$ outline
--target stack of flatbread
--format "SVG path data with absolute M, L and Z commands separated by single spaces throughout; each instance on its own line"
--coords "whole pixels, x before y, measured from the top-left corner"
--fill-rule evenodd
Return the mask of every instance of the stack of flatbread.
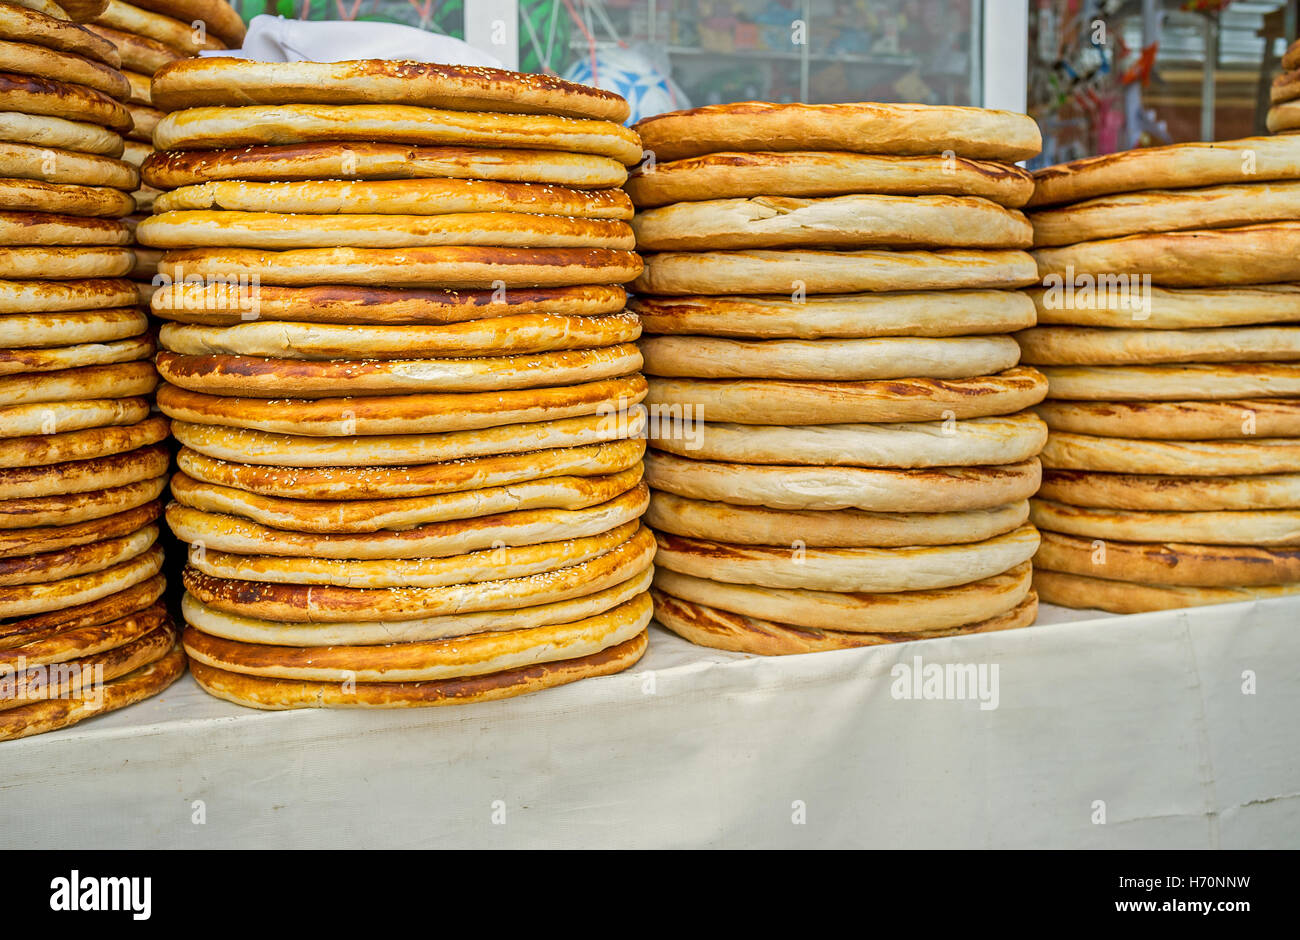
M 1049 397 L 1039 410 L 1052 431 L 1043 455 L 1044 483 L 1031 515 L 1044 537 L 1036 562 L 1036 584 L 1043 599 L 1069 606 L 1131 612 L 1247 599 L 1300 588 L 1300 325 L 1300 137 L 1286 136 L 1176 145 L 1097 157 L 1039 171 L 1031 212 L 1043 285 L 1033 290 L 1039 325 L 1020 334 L 1024 361 L 1038 365 L 1049 378 Z
M 106 0 L 103 11 L 87 28 L 112 43 L 120 55 L 122 71 L 130 86 L 126 103 L 135 124 L 128 134 L 122 158 L 138 168 L 153 151 L 152 131 L 164 114 L 151 100 L 151 80 L 154 73 L 171 62 L 198 55 L 201 51 L 239 48 L 246 32 L 242 19 L 225 0 L 135 0 L 134 4 L 118 0 Z M 139 284 L 144 300 L 148 301 L 160 251 L 135 246 L 135 265 L 129 276 Z M 158 191 L 152 186 L 142 185 L 133 193 L 137 211 L 127 219 L 132 229 L 149 213 Z
M 171 64 L 154 76 L 152 99 L 164 111 L 143 176 L 162 192 L 137 232 L 142 242 L 164 250 L 159 273 L 174 280 L 152 297 L 162 318 L 159 403 L 181 444 L 167 521 L 191 549 L 185 577 L 185 645 L 200 685 L 221 698 L 261 708 L 436 705 L 499 698 L 624 669 L 645 649 L 654 538 L 638 523 L 649 497 L 642 478 L 645 379 L 640 375 L 639 324 L 620 285 L 638 275 L 629 199 L 618 187 L 641 154 L 638 137 L 620 124 L 628 105 L 616 95 L 556 80 L 507 72 L 388 61 L 273 64 L 204 57 Z
M 1274 79 L 1270 92 L 1270 107 L 1267 117 L 1267 126 L 1271 133 L 1287 133 L 1300 130 L 1300 40 L 1291 44 L 1282 59 L 1283 72 Z
M 167 478 L 166 420 L 150 417 L 150 397 L 157 383 L 145 314 L 127 274 L 133 264 L 126 224 L 138 172 L 119 158 L 132 118 L 123 103 L 129 90 L 114 47 L 71 20 L 73 13 L 51 3 L 20 5 L 0 2 L 0 739 L 40 733 L 131 703 L 165 688 L 184 668 L 175 630 L 158 602 L 163 590 L 159 537 L 160 496 Z M 83 18 L 97 11 L 83 5 L 76 13 Z
M 1030 198 L 1032 179 L 1012 164 L 1039 151 L 1039 131 L 1027 116 L 978 109 L 875 104 L 799 105 L 744 103 L 662 115 L 636 125 L 650 158 L 627 184 L 638 211 L 634 224 L 647 268 L 633 286 L 649 385 L 651 522 L 658 541 L 655 599 L 658 620 L 689 640 L 714 647 L 767 654 L 796 653 L 1029 625 L 1036 613 L 1029 563 L 1039 540 L 1028 520 L 1028 498 L 1037 489 L 1045 425 L 1029 410 L 1047 391 L 1042 375 L 1021 366 L 1012 332 L 1033 324 L 1033 306 L 1018 289 L 1035 280 L 1029 224 L 1016 208 Z

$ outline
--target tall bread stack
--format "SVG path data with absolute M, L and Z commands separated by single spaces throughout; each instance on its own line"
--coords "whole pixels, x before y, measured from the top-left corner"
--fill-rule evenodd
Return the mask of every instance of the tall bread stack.
M 1300 41 L 1295 41 L 1288 49 L 1282 59 L 1283 72 L 1274 79 L 1270 91 L 1270 107 L 1267 117 L 1267 129 L 1273 133 L 1289 133 L 1300 129 Z
M 1032 512 L 1044 540 L 1036 561 L 1036 584 L 1043 599 L 1068 606 L 1132 612 L 1248 599 L 1296 590 L 1300 582 L 1300 285 L 1300 138 L 1288 136 L 1178 145 L 1107 155 L 1038 171 L 1031 213 L 1043 286 L 1032 291 L 1040 325 L 1020 335 L 1024 360 L 1042 368 L 1049 381 L 1049 398 L 1039 409 L 1052 431 L 1043 454 L 1044 484 Z
M 1035 280 L 1029 224 L 1016 209 L 1033 192 L 1030 175 L 1010 165 L 1039 151 L 1038 128 L 1025 116 L 975 109 L 893 105 L 782 105 L 742 103 L 663 115 L 636 125 L 650 158 L 627 186 L 639 210 L 634 224 L 647 269 L 633 285 L 650 388 L 649 521 L 657 533 L 656 617 L 670 629 L 701 645 L 766 654 L 798 653 L 1029 625 L 1036 616 L 1029 561 L 1039 541 L 1027 518 L 1046 427 L 1029 409 L 1046 394 L 1044 377 L 1020 366 L 1012 332 L 1033 324 L 1033 306 L 1017 289 Z
M 139 173 L 119 159 L 132 118 L 124 104 L 129 89 L 114 47 L 75 23 L 62 7 L 0 4 L 0 739 L 36 734 L 125 706 L 162 690 L 185 668 L 175 631 L 163 608 L 159 519 L 167 469 L 166 420 L 150 416 L 150 397 L 157 383 L 146 318 L 127 274 L 133 262 L 126 223 Z M 74 11 L 82 19 L 99 12 L 92 3 Z
M 120 0 L 108 0 L 102 12 L 87 27 L 114 45 L 121 57 L 122 69 L 131 89 L 126 103 L 133 117 L 133 128 L 128 133 L 122 158 L 138 168 L 153 151 L 152 132 L 165 113 L 153 105 L 150 87 L 153 74 L 169 63 L 210 51 L 239 47 L 246 33 L 242 19 L 225 0 L 137 0 L 133 4 Z M 157 269 L 158 251 L 136 245 L 131 278 L 139 283 L 146 302 L 152 290 L 150 284 Z M 146 184 L 135 191 L 136 211 L 128 220 L 132 228 L 149 213 L 158 190 Z
M 154 294 L 153 310 L 162 317 L 159 402 L 182 445 L 167 520 L 191 549 L 185 576 L 185 645 L 198 683 L 216 696 L 260 708 L 435 705 L 499 698 L 624 669 L 645 651 L 654 540 L 638 522 L 649 498 L 642 473 L 644 388 L 636 316 L 625 312 L 623 284 L 638 275 L 629 199 L 618 187 L 641 154 L 638 138 L 621 125 L 627 102 L 603 91 L 518 73 L 385 61 L 273 64 L 207 57 L 171 64 L 155 75 L 151 97 L 163 111 L 143 177 L 163 192 L 138 230 L 140 241 L 164 251 L 159 272 L 174 281 Z

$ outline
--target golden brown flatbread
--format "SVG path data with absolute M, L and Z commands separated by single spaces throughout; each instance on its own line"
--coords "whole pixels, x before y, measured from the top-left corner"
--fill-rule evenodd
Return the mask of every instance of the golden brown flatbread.
M 108 157 L 57 149 L 51 147 L 5 141 L 0 141 L 0 177 L 12 180 L 22 179 L 50 185 L 65 186 L 109 187 L 128 192 L 139 186 L 139 172 L 127 162 Z
M 67 402 L 50 402 L 0 407 L 0 438 L 23 437 L 44 434 L 55 434 L 114 425 L 134 424 L 145 419 L 150 413 L 150 401 L 141 397 L 119 399 L 104 399 Z
M 175 8 L 169 8 L 156 12 L 117 0 L 108 0 L 105 10 L 94 22 L 123 32 L 134 34 L 160 42 L 185 55 L 197 55 L 204 50 L 222 50 L 228 47 L 215 34 L 209 35 L 206 22 L 198 29 L 189 21 L 182 21 L 175 16 L 180 11 Z
M 1041 599 L 1046 602 L 1068 607 L 1103 610 L 1114 613 L 1127 614 L 1224 603 L 1237 603 L 1293 594 L 1300 590 L 1300 585 L 1283 585 L 1263 587 L 1188 587 L 1138 583 L 1131 581 L 1096 578 L 1040 569 L 1035 572 L 1034 583 Z
M 64 433 L 16 438 L 0 439 L 0 468 L 20 468 L 56 464 L 74 460 L 92 459 L 121 453 L 159 442 L 167 437 L 168 421 L 161 417 L 152 417 L 136 424 L 120 427 L 105 427 Z
M 1091 435 L 1145 439 L 1192 440 L 1234 439 L 1245 437 L 1276 438 L 1300 438 L 1300 399 L 1232 399 L 1216 401 L 1146 402 L 1045 401 L 1034 409 L 1052 430 Z
M 201 20 L 206 30 L 232 48 L 238 48 L 244 40 L 246 29 L 242 19 L 226 0 L 134 0 L 134 6 L 172 17 L 187 23 Z
M 165 445 L 157 444 L 109 456 L 40 467 L 23 467 L 0 470 L 0 500 L 29 498 L 107 489 L 161 476 L 167 472 L 170 462 L 169 451 Z
M 1031 503 L 1031 521 L 1044 530 L 1074 535 L 1081 538 L 1146 542 L 1178 542 L 1226 545 L 1253 545 L 1261 547 L 1300 547 L 1300 509 L 1199 510 L 1120 510 L 1097 507 L 1078 507 L 1043 499 L 1033 499 Z
M 116 619 L 140 612 L 157 602 L 164 590 L 165 578 L 160 574 L 134 586 L 99 600 L 13 621 L 0 622 L 0 649 L 10 649 L 56 636 L 67 631 L 108 623 Z
M 119 70 L 79 54 L 68 52 L 29 42 L 0 41 L 0 72 L 22 74 L 86 87 L 119 100 L 125 99 L 130 91 L 130 85 Z
M 117 308 L 136 305 L 138 301 L 138 293 L 131 281 L 116 279 L 91 279 L 59 281 L 18 279 L 14 280 L 0 280 L 0 314 L 30 314 L 55 311 L 63 312 Z
M 11 146 L 35 147 L 52 151 L 72 151 L 84 155 L 95 155 L 111 158 L 120 157 L 124 149 L 124 137 L 114 130 L 91 122 L 71 120 L 53 116 L 0 110 L 0 140 Z
M 36 180 L 18 179 L 0 179 L 0 210 L 6 213 L 54 213 L 66 216 L 81 216 L 114 219 L 127 215 L 135 209 L 135 202 L 129 194 L 111 187 L 47 183 Z M 23 244 L 21 240 L 10 244 Z
M 1151 511 L 1180 511 L 1292 509 L 1300 508 L 1300 472 L 1220 477 L 1190 477 L 1126 474 L 1071 470 L 1050 470 L 1045 472 L 1039 495 L 1045 499 L 1078 506 Z
M 1293 472 L 1300 458 L 1300 440 L 1293 438 L 1272 438 L 1200 441 L 1163 441 L 1094 436 L 1064 432 L 1052 432 L 1042 450 L 1041 459 L 1046 468 L 1141 474 L 1205 477 Z
M 124 105 L 105 94 L 86 86 L 10 72 L 0 72 L 0 110 L 86 122 L 108 128 L 120 134 L 124 134 L 132 128 L 131 116 Z
M 11 41 L 39 44 L 48 48 L 80 55 L 90 58 L 116 69 L 121 67 L 121 60 L 113 44 L 70 22 L 64 22 L 49 16 L 8 3 L 0 4 L 0 39 Z
M 1039 369 L 1048 377 L 1050 398 L 1097 401 L 1124 400 L 1148 401 L 1219 400 L 1300 396 L 1300 365 L 1293 363 L 1249 362 L 1108 366 L 1043 366 Z

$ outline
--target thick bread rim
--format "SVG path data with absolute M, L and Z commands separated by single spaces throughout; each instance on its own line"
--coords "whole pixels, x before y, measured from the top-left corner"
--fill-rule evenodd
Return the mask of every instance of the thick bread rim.
M 0 314 L 52 312 L 65 312 L 135 306 L 139 301 L 138 289 L 131 281 L 123 279 L 91 279 L 56 281 L 37 279 L 0 279 Z
M 183 15 L 182 10 L 171 7 L 152 11 L 139 4 L 130 4 L 117 0 L 107 0 L 106 10 L 95 20 L 98 24 L 116 29 L 122 32 L 135 34 L 165 44 L 181 54 L 188 56 L 196 56 L 203 50 L 224 50 L 228 46 L 213 31 L 210 36 L 207 22 L 201 22 L 201 31 L 189 22 L 185 22 L 178 18 L 178 14 Z M 211 12 L 211 7 L 206 12 Z
M 48 247 L 64 248 L 82 246 L 128 246 L 133 241 L 129 225 L 118 219 L 75 215 L 43 211 L 0 210 L 0 238 L 9 247 Z
M 112 43 L 75 24 L 58 20 L 35 11 L 8 3 L 0 4 L 0 39 L 38 44 L 56 50 L 85 56 L 116 69 L 121 68 L 121 60 L 117 50 Z
M 1040 456 L 1044 467 L 1051 469 L 1086 470 L 1132 474 L 1207 477 L 1281 473 L 1292 472 L 1300 462 L 1300 439 L 1286 438 L 1201 441 L 1176 441 L 1142 440 L 1077 434 L 1066 432 L 1052 432 Z
M 43 184 L 106 187 L 129 193 L 139 187 L 139 171 L 127 162 L 109 157 L 19 143 L 4 141 L 0 143 L 0 165 L 6 178 L 26 180 Z
M 23 617 L 88 603 L 133 586 L 152 577 L 161 570 L 163 559 L 163 547 L 156 545 L 143 554 L 114 566 L 95 572 L 54 582 L 43 582 L 0 589 L 0 617 L 7 618 Z
M 320 62 L 264 63 L 241 58 L 205 57 L 180 61 L 159 71 L 154 77 L 154 94 L 164 110 L 211 106 L 303 104 L 386 104 L 597 119 L 622 124 L 631 113 L 627 101 L 615 93 L 553 77 L 490 68 L 378 59 Z
M 120 134 L 125 134 L 132 129 L 131 113 L 123 104 L 108 95 L 87 86 L 29 75 L 5 72 L 0 74 L 0 109 L 36 116 L 43 116 L 82 121 L 107 128 Z
M 8 586 L 59 580 L 89 573 L 113 566 L 143 553 L 155 543 L 160 533 L 158 526 L 152 524 L 132 533 L 94 543 L 61 550 L 14 558 L 0 558 L 0 585 Z
M 0 499 L 14 499 L 80 493 L 120 486 L 164 475 L 170 466 L 170 450 L 165 444 L 154 444 L 119 454 L 40 467 L 25 467 L 0 470 Z
M 153 522 L 161 513 L 161 505 L 154 501 L 106 516 L 60 526 L 38 526 L 21 529 L 0 530 L 0 558 L 27 556 L 37 552 L 59 551 L 125 535 Z
M 71 630 L 105 624 L 122 617 L 138 613 L 157 603 L 164 593 L 165 577 L 159 574 L 129 588 L 96 601 L 64 608 L 19 620 L 0 623 L 0 649 L 7 650 L 54 637 Z
M 87 311 L 49 312 L 26 314 L 0 314 L 0 344 L 9 347 L 22 347 L 37 348 L 68 345 L 72 343 L 101 343 L 124 339 L 147 332 L 148 318 L 137 306 Z
M 1097 283 L 1086 296 L 1076 292 L 1072 299 L 1065 291 L 1066 284 L 1056 288 L 1032 287 L 1025 292 L 1036 307 L 1038 323 L 1042 325 L 1067 325 L 1167 330 L 1241 326 L 1292 322 L 1300 319 L 1300 284 L 1274 284 L 1230 287 L 1182 288 L 1142 287 L 1140 291 L 1097 290 Z
M 1015 338 L 1020 345 L 1022 362 L 1032 365 L 1141 365 L 1219 362 L 1280 362 L 1300 360 L 1300 326 L 1261 326 L 1168 330 L 1107 328 L 1053 325 L 1036 327 L 1016 333 Z
M 1050 432 L 1063 431 L 1088 435 L 1156 439 L 1188 440 L 1235 439 L 1246 437 L 1271 437 L 1300 438 L 1300 398 L 1280 399 L 1232 399 L 1213 401 L 1134 402 L 1109 402 L 1049 400 L 1037 405 L 1035 411 L 1047 422 Z
M 1036 568 L 1106 580 L 1136 581 L 1155 585 L 1234 588 L 1300 583 L 1300 551 L 1293 548 L 1282 548 L 1173 542 L 1149 543 L 1121 541 L 1100 541 L 1044 531 L 1040 548 L 1035 558 Z
M 206 30 L 233 48 L 241 46 L 246 34 L 246 27 L 240 15 L 224 0 L 133 0 L 134 6 L 187 22 L 202 21 Z
M 150 412 L 149 401 L 143 397 L 100 399 L 72 402 L 50 402 L 0 407 L 0 438 L 14 437 L 27 437 L 48 433 L 60 433 L 109 426 L 123 426 L 136 423 L 148 417 Z
M 102 278 L 115 278 L 130 272 L 135 262 L 134 256 L 128 247 L 54 247 L 42 246 L 9 248 L 0 260 L 0 278 L 14 280 L 29 279 L 44 274 L 69 279 Z
M 7 349 L 0 349 L 0 377 L 26 373 L 44 373 L 134 362 L 148 359 L 156 351 L 152 336 L 142 335 L 114 341 L 88 343 L 59 347 Z
M 1229 400 L 1247 398 L 1300 397 L 1300 363 L 1247 362 L 1243 363 L 1192 363 L 1110 366 L 1041 366 L 1040 370 L 1049 380 L 1049 398 L 1086 401 L 1134 400 L 1139 401 Z
M 1112 613 L 1127 614 L 1227 603 L 1238 603 L 1294 594 L 1300 591 L 1300 584 L 1253 587 L 1230 586 L 1220 587 L 1192 587 L 1143 584 L 1129 581 L 1104 579 L 1040 569 L 1035 572 L 1035 587 L 1043 601 L 1061 606 L 1086 609 L 1101 609 Z
M 1039 528 L 1083 538 L 1137 542 L 1182 542 L 1223 545 L 1242 545 L 1264 547 L 1300 547 L 1300 509 L 1204 510 L 1183 511 L 1173 510 L 1156 511 L 1073 506 L 1041 498 L 1031 499 L 1031 521 Z
M 115 487 L 73 494 L 61 493 L 49 496 L 0 501 L 0 528 L 4 542 L 16 541 L 25 533 L 55 527 L 64 527 L 119 514 L 153 502 L 162 494 L 167 482 L 165 475 Z M 36 541 L 32 546 L 39 551 L 44 547 Z
M 166 439 L 169 425 L 166 419 L 160 416 L 154 416 L 134 425 L 83 430 L 50 435 L 34 435 L 30 437 L 0 440 L 0 469 L 37 467 L 109 456 L 153 444 Z
M 56 151 L 71 151 L 83 155 L 98 156 L 115 159 L 121 156 L 124 150 L 124 137 L 112 129 L 94 123 L 70 120 L 55 116 L 31 114 L 11 110 L 0 112 L 0 141 L 13 145 L 28 145 Z
M 27 667 L 55 664 L 119 648 L 151 632 L 170 619 L 164 605 L 156 603 L 144 609 L 102 624 L 79 626 L 0 652 L 0 669 L 16 672 L 17 660 L 21 657 Z
M 31 42 L 2 40 L 0 44 L 0 71 L 26 74 L 52 80 L 84 86 L 118 100 L 125 100 L 130 93 L 130 84 L 119 70 L 83 55 Z
M 1182 511 L 1300 509 L 1300 472 L 1220 477 L 1181 477 L 1070 470 L 1046 471 L 1038 496 L 1044 499 L 1076 506 L 1131 510 L 1164 511 Z

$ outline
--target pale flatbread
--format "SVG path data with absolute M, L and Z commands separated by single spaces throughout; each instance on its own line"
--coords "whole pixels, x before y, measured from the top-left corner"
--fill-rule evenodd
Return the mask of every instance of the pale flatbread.
M 1280 362 L 1300 359 L 1300 328 L 1275 326 L 1211 328 L 1198 330 L 1110 329 L 1078 326 L 1040 326 L 1016 333 L 1024 363 L 1036 365 L 1111 365 L 1214 362 Z
M 679 160 L 647 164 L 632 174 L 625 188 L 639 207 L 652 207 L 694 200 L 778 196 L 812 197 L 864 193 L 903 195 L 978 196 L 1012 208 L 1022 206 L 1034 191 L 1031 174 L 1017 167 L 986 161 L 937 156 L 897 156 L 840 152 L 797 151 L 793 152 L 715 153 Z
M 1045 472 L 1040 495 L 1043 499 L 1080 506 L 1150 511 L 1226 511 L 1300 508 L 1300 472 L 1227 477 L 1191 477 L 1151 476 L 1070 470 L 1054 470 Z
M 267 398 L 281 396 L 310 399 L 363 395 L 432 392 L 480 392 L 584 383 L 631 374 L 639 369 L 643 360 L 634 343 L 588 349 L 451 359 L 337 360 L 315 361 L 218 355 L 183 356 L 161 351 L 156 361 L 165 380 L 183 388 L 215 394 Z
M 145 419 L 151 413 L 148 399 L 137 397 L 5 406 L 0 406 L 0 438 L 25 437 L 46 434 L 64 433 L 98 427 L 133 424 Z
M 689 251 L 732 249 L 897 247 L 902 248 L 1030 248 L 1034 232 L 1022 214 L 975 196 L 904 196 L 856 194 L 822 198 L 770 196 L 685 202 L 639 211 L 633 223 L 640 250 Z
M 988 509 L 1029 498 L 1038 490 L 1041 470 L 1037 459 L 1001 466 L 894 470 L 866 468 L 744 464 L 688 459 L 652 450 L 646 454 L 646 479 L 653 488 L 689 498 L 792 511 L 857 509 L 874 512 L 918 512 L 933 513 Z
M 1198 440 L 1252 437 L 1272 438 L 1277 437 L 1300 438 L 1300 399 L 1231 399 L 1221 401 L 1121 402 L 1045 401 L 1035 409 L 1053 431 L 1064 431 L 1092 435 L 1146 439 Z
M 866 291 L 913 291 L 982 288 L 1016 288 L 1030 285 L 1038 279 L 1032 256 L 1017 250 L 987 251 L 959 250 L 932 251 L 823 251 L 801 250 L 775 251 L 754 250 L 725 252 L 666 252 L 646 256 L 644 272 L 631 284 L 634 292 L 656 294 L 728 294 L 761 293 L 792 295 L 803 293 L 840 293 Z
M 1035 572 L 1034 583 L 1042 601 L 1060 606 L 1104 610 L 1114 613 L 1127 614 L 1226 603 L 1240 603 L 1293 594 L 1300 590 L 1300 584 L 1265 587 L 1177 587 L 1089 577 L 1044 570 Z
M 0 72 L 19 73 L 87 87 L 116 99 L 125 99 L 130 91 L 130 85 L 119 70 L 81 55 L 27 42 L 0 41 Z
M 866 633 L 916 633 L 948 629 L 996 617 L 1014 609 L 1028 597 L 1031 584 L 1030 565 L 1026 562 L 1017 568 L 980 581 L 931 590 L 878 593 L 855 592 L 843 593 L 791 588 L 781 589 L 706 580 L 663 568 L 656 569 L 655 588 L 672 596 L 751 617 L 769 618 L 796 626 Z
M 356 179 L 266 183 L 250 182 L 211 182 L 177 189 L 160 196 L 153 205 L 156 213 L 180 210 L 218 210 L 267 213 L 426 215 L 465 213 L 527 213 L 581 218 L 629 221 L 633 215 L 631 200 L 618 189 L 591 191 L 543 185 L 476 180 L 432 179 L 360 180 Z
M 959 156 L 1015 162 L 1037 155 L 1042 146 L 1038 126 L 1026 115 L 988 109 L 912 104 L 780 104 L 764 102 L 738 102 L 667 113 L 639 121 L 635 126 L 645 146 L 660 162 L 724 151 L 850 151 L 879 154 L 945 154 L 948 150 Z
M 258 278 L 261 283 L 291 286 L 314 286 L 322 284 L 347 284 L 374 287 L 426 287 L 486 290 L 627 283 L 638 275 L 644 265 L 634 252 L 603 249 L 523 249 L 467 247 L 423 247 L 406 249 L 337 248 L 266 251 L 251 249 L 202 249 L 166 252 L 158 271 L 173 281 L 194 277 Z
M 330 179 L 374 180 L 443 178 L 551 184 L 584 189 L 618 187 L 628 178 L 624 164 L 611 158 L 587 154 L 550 151 L 461 147 L 425 147 L 373 142 L 319 143 L 192 151 L 165 151 L 149 156 L 141 169 L 147 182 L 163 190 L 220 180 L 284 181 Z
M 743 463 L 910 468 L 971 466 L 1018 463 L 1037 455 L 1047 437 L 1046 425 L 1029 411 L 1014 415 L 949 421 L 891 424 L 850 424 L 790 427 L 697 422 L 660 421 L 651 434 L 652 447 L 692 459 Z
M 1182 190 L 1158 189 L 1134 193 L 1110 195 L 1030 214 L 1034 247 L 1049 247 L 1138 234 L 1199 229 L 1213 229 L 1297 218 L 1300 213 L 1300 182 L 1292 181 L 1257 182 Z
M 1048 377 L 1050 398 L 1099 401 L 1122 400 L 1152 401 L 1215 400 L 1247 398 L 1300 397 L 1300 365 L 1289 363 L 1241 363 L 1169 364 L 1117 366 L 1042 366 L 1041 371 Z
M 148 320 L 138 308 L 122 307 L 101 310 L 23 314 L 0 314 L 0 346 L 12 347 L 34 347 L 63 346 L 78 343 L 99 343 L 128 338 L 143 333 L 148 325 Z
M 127 226 L 117 219 L 91 218 L 42 212 L 20 212 L 0 211 L 0 243 L 10 246 L 123 246 L 131 244 L 131 236 Z
M 1026 292 L 1036 307 L 1038 324 L 1052 324 L 1163 330 L 1227 327 L 1300 321 L 1300 286 L 1289 284 L 1273 284 L 1248 287 L 1173 289 L 1140 286 L 1136 296 L 1130 291 L 1104 288 L 1083 293 L 1077 290 L 1073 298 L 1068 298 L 1064 291 L 1033 288 Z
M 371 437 L 329 438 L 274 434 L 236 427 L 176 422 L 171 430 L 179 442 L 213 458 L 263 465 L 289 467 L 336 467 L 401 466 L 515 453 L 561 447 L 582 446 L 638 436 L 645 432 L 645 411 L 634 406 L 627 411 L 500 427 L 422 435 L 379 435 Z
M 1182 542 L 1271 547 L 1300 547 L 1300 509 L 1237 510 L 1151 511 L 1072 506 L 1044 499 L 1036 499 L 1031 502 L 1031 521 L 1038 527 L 1083 538 L 1145 542 Z
M 170 460 L 169 451 L 164 445 L 154 445 L 131 451 L 93 459 L 68 462 L 51 466 L 0 469 L 0 499 L 28 498 L 84 492 L 117 487 L 160 476 L 168 471 Z
M 156 214 L 139 223 L 137 235 L 142 244 L 160 248 L 231 247 L 281 250 L 344 247 L 380 249 L 438 246 L 474 246 L 518 248 L 599 248 L 629 250 L 635 247 L 635 239 L 628 223 L 610 220 L 580 219 L 519 213 L 469 213 L 426 215 L 319 215 L 195 210 Z
M 0 349 L 0 376 L 31 372 L 48 372 L 76 368 L 130 362 L 147 358 L 155 351 L 151 337 L 144 336 L 103 343 L 88 343 L 69 346 L 37 349 Z
M 1061 203 L 1072 203 L 1110 194 L 1157 189 L 1177 189 L 1300 178 L 1300 142 L 1283 138 L 1253 137 L 1231 141 L 1182 143 L 1164 146 L 1139 148 L 1087 158 L 1034 171 L 1035 192 L 1028 207 Z
M 695 336 L 652 336 L 641 342 L 646 372 L 654 376 L 727 379 L 758 378 L 825 381 L 859 381 L 912 378 L 963 379 L 996 373 L 1016 366 L 1021 352 L 1014 339 L 1007 336 L 944 337 L 940 338 L 900 337 L 849 339 L 830 338 L 810 340 L 785 339 L 749 340 Z
M 85 56 L 116 69 L 122 66 L 118 52 L 111 43 L 72 23 L 60 21 L 52 17 L 8 3 L 0 4 L 0 39 L 11 41 L 39 44 L 48 48 Z
M 120 427 L 104 427 L 80 431 L 0 440 L 0 468 L 22 468 L 42 466 L 76 460 L 87 460 L 125 452 L 156 443 L 167 438 L 168 424 L 165 418 L 152 417 L 137 424 Z
M 349 438 L 360 435 L 427 435 L 461 432 L 473 429 L 516 426 L 596 414 L 611 420 L 621 410 L 639 403 L 647 393 L 645 379 L 639 375 L 555 388 L 481 393 L 439 393 L 328 399 L 256 399 L 207 395 L 164 384 L 158 391 L 158 407 L 177 422 L 208 424 L 278 434 Z
M 308 104 L 342 105 L 363 104 L 407 105 L 447 109 L 588 118 L 623 123 L 631 112 L 627 101 L 615 93 L 553 77 L 487 68 L 375 59 L 332 62 L 268 63 L 236 58 L 206 57 L 172 65 L 155 79 L 160 106 L 168 110 L 213 106 Z
M 88 122 L 69 120 L 58 117 L 0 110 L 0 140 L 13 145 L 24 145 L 115 158 L 122 154 L 124 147 L 124 137 L 112 129 Z
M 650 378 L 646 403 L 660 414 L 703 417 L 714 422 L 791 425 L 834 423 L 912 422 L 981 417 L 1017 412 L 1040 403 L 1047 392 L 1047 381 L 1033 369 L 1015 368 L 998 374 L 953 380 L 914 379 L 850 382 L 722 379 L 718 380 Z
M 1040 455 L 1044 466 L 1051 469 L 1084 470 L 1121 473 L 1203 477 L 1229 475 L 1285 473 L 1294 471 L 1300 458 L 1300 439 L 1286 438 L 1203 441 L 1161 441 L 1092 436 L 1063 432 L 1052 432 Z
M 628 166 L 639 162 L 643 153 L 637 135 L 621 125 L 605 121 L 534 115 L 442 110 L 402 105 L 340 105 L 299 104 L 278 106 L 266 105 L 227 108 L 199 107 L 170 113 L 155 128 L 153 142 L 158 150 L 186 150 L 324 142 L 385 142 L 421 145 L 519 148 L 584 153 L 615 159 Z
M 1035 317 L 1032 302 L 1020 292 L 993 290 L 949 290 L 945 291 L 844 295 L 814 295 L 795 300 L 778 297 L 750 296 L 719 297 L 709 296 L 663 297 L 641 296 L 630 299 L 627 308 L 640 316 L 646 334 L 725 336 L 738 339 L 912 336 L 948 336 L 1008 333 L 1034 325 Z
M 139 172 L 128 163 L 113 158 L 30 144 L 0 141 L 0 176 L 9 179 L 24 179 L 46 184 L 109 187 L 124 191 L 134 190 L 139 184 Z
M 120 277 L 131 269 L 135 260 L 130 250 L 122 247 L 39 247 L 8 248 L 0 258 L 0 279 L 17 280 L 45 277 L 63 279 L 91 279 Z
M 0 111 L 16 112 L 34 116 L 42 116 L 87 122 L 124 134 L 132 128 L 131 116 L 125 106 L 107 95 L 84 86 L 34 76 L 0 72 Z
M 0 209 L 6 213 L 55 213 L 68 216 L 82 216 L 115 219 L 128 214 L 135 209 L 135 202 L 129 194 L 110 187 L 47 183 L 35 180 L 19 179 L 0 179 Z M 22 244 L 20 240 L 10 244 Z

